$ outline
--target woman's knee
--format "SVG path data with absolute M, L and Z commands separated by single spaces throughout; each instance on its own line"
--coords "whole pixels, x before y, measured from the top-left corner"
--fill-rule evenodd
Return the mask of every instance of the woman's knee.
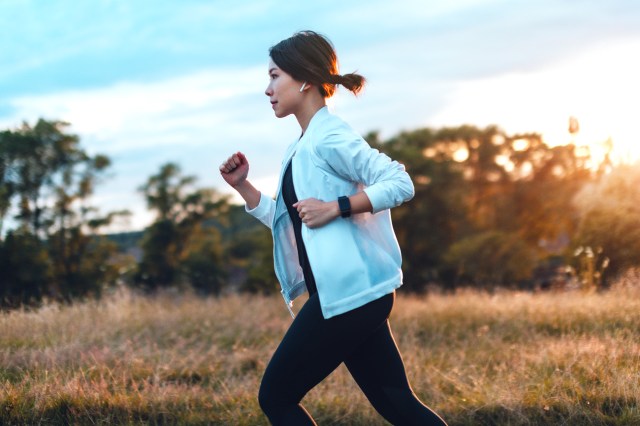
M 258 400 L 261 410 L 267 414 L 273 411 L 276 406 L 277 408 L 277 398 L 274 396 L 276 395 L 271 388 L 268 381 L 265 381 L 263 377 L 259 390 L 258 395 Z
M 279 412 L 285 407 L 292 405 L 296 405 L 299 401 L 295 400 L 295 398 L 290 397 L 284 392 L 271 380 L 265 376 L 262 380 L 258 394 L 258 402 L 263 412 L 269 416 L 270 414 Z
M 314 421 L 308 413 L 300 404 L 301 399 L 287 394 L 288 393 L 279 391 L 263 380 L 258 393 L 258 401 L 262 410 L 269 420 L 272 425 L 315 425 Z

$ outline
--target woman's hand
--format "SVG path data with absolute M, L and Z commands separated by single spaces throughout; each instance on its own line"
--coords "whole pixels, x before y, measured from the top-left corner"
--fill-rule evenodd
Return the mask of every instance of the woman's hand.
M 245 156 L 241 152 L 237 152 L 229 157 L 229 158 L 220 165 L 219 169 L 222 177 L 228 184 L 234 188 L 238 187 L 246 181 L 249 169 L 249 164 Z
M 261 193 L 251 185 L 247 179 L 249 168 L 249 164 L 245 156 L 240 151 L 231 156 L 221 164 L 219 168 L 221 175 L 226 182 L 238 192 L 245 201 L 248 208 L 253 209 L 258 206 L 261 197 Z
M 292 206 L 297 209 L 297 210 L 302 221 L 308 228 L 317 228 L 326 224 L 340 216 L 340 209 L 337 201 L 325 202 L 313 198 L 309 198 L 304 200 L 299 201 Z

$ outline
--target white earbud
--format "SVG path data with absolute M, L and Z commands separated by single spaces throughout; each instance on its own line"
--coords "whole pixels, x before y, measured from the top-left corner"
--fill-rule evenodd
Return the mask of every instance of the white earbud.
M 304 82 L 299 91 L 300 93 L 303 92 L 304 88 L 305 89 L 307 82 Z

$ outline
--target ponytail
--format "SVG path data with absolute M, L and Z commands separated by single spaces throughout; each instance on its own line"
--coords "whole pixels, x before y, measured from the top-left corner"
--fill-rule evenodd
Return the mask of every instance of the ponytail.
M 342 85 L 345 88 L 350 91 L 355 95 L 359 93 L 366 83 L 366 79 L 361 75 L 354 73 L 350 73 L 342 75 L 332 75 L 329 83 Z

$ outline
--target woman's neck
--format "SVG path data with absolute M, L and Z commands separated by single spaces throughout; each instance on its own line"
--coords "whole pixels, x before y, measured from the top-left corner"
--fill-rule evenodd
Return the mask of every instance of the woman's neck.
M 322 108 L 326 106 L 326 100 L 322 97 L 314 97 L 303 104 L 300 110 L 295 115 L 298 122 L 301 128 L 302 134 L 304 134 L 311 120 L 316 113 Z

